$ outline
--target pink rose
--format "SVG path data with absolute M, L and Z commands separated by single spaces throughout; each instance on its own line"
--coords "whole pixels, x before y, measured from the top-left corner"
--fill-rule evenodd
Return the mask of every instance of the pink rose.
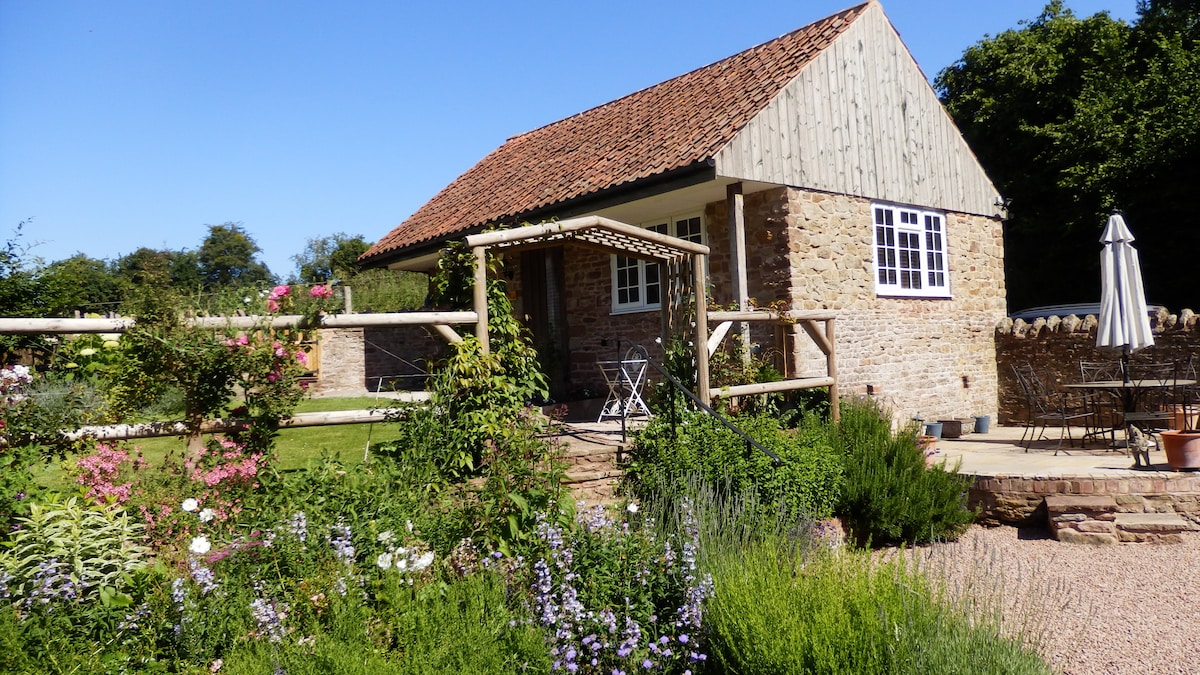
M 279 305 L 277 301 L 273 298 L 269 298 L 266 302 L 266 308 L 268 312 L 275 312 L 279 310 Z
M 322 285 L 311 287 L 310 294 L 313 298 L 325 299 L 332 297 L 332 291 L 330 287 Z
M 277 285 L 271 292 L 269 297 L 276 299 L 286 296 L 290 295 L 290 287 L 286 285 Z

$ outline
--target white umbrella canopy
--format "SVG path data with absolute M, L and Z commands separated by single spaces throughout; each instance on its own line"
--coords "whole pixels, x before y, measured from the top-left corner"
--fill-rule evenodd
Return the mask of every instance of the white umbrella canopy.
M 1100 242 L 1104 244 L 1101 254 L 1101 302 L 1096 345 L 1100 347 L 1121 348 L 1126 359 L 1130 353 L 1154 345 L 1145 297 L 1138 253 L 1132 244 L 1134 238 L 1120 212 L 1114 212 L 1109 218 Z

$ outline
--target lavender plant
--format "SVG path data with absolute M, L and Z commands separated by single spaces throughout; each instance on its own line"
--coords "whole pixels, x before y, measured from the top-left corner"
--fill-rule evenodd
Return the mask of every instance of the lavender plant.
M 610 518 L 601 506 L 580 513 L 575 527 L 566 528 L 542 518 L 535 531 L 544 553 L 525 565 L 531 620 L 543 626 L 555 671 L 610 674 L 652 669 L 670 673 L 689 673 L 707 659 L 702 647 L 702 605 L 712 591 L 711 579 L 697 570 L 696 559 L 700 533 L 690 509 L 685 508 L 684 528 L 674 533 L 656 532 L 652 518 L 637 517 L 631 510 L 619 522 Z

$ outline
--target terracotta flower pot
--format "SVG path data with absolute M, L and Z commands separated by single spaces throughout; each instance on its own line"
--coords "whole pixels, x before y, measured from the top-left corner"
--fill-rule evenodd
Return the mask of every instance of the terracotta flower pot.
M 1161 432 L 1162 443 L 1168 464 L 1172 470 L 1193 470 L 1200 469 L 1200 430 L 1179 431 L 1169 430 Z

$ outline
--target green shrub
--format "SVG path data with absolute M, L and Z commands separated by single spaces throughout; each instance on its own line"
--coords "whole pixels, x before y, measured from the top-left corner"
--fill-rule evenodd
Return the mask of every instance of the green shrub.
M 927 466 L 925 454 L 917 445 L 916 429 L 909 428 L 893 431 L 889 416 L 872 403 L 848 400 L 842 404 L 840 424 L 827 427 L 829 443 L 841 453 L 845 464 L 845 487 L 838 510 L 852 536 L 860 542 L 881 545 L 901 543 L 917 544 L 957 538 L 973 522 L 974 514 L 965 506 L 971 479 L 941 465 Z
M 1052 672 L 1035 653 L 1002 636 L 992 627 L 944 603 L 926 579 L 900 557 L 881 563 L 867 553 L 815 549 L 802 558 L 785 538 L 775 537 L 726 547 L 709 559 L 716 590 L 706 609 L 714 665 L 723 672 L 784 674 L 792 673 L 872 675 L 987 673 L 1025 674 Z
M 760 509 L 773 513 L 783 512 L 796 519 L 822 519 L 830 516 L 840 496 L 843 482 L 841 458 L 829 446 L 819 425 L 815 422 L 796 430 L 783 430 L 775 417 L 764 415 L 734 417 L 733 422 L 751 437 L 781 458 L 780 465 L 705 413 L 682 411 L 680 424 L 674 425 L 669 414 L 659 414 L 635 437 L 630 464 L 622 488 L 642 500 L 676 499 L 691 492 L 697 480 L 731 495 L 752 492 Z

